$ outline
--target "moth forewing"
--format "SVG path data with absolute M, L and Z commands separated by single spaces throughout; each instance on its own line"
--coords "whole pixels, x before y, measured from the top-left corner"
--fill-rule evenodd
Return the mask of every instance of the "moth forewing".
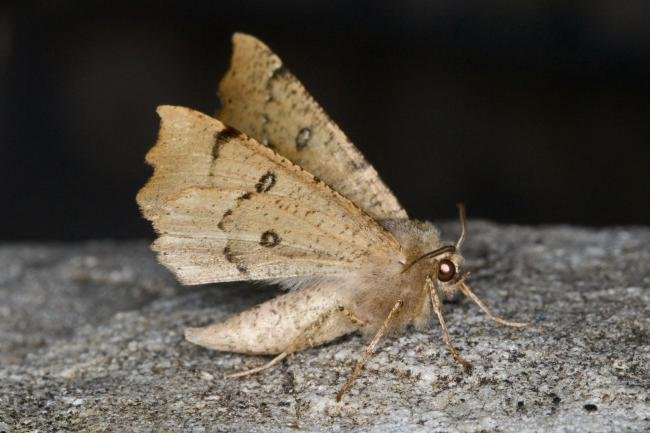
M 153 221 L 160 238 L 154 245 L 162 263 L 172 270 L 185 284 L 199 284 L 211 282 L 342 275 L 374 264 L 383 266 L 389 258 L 399 259 L 400 247 L 394 236 L 350 201 L 304 170 L 248 136 L 223 125 L 220 121 L 183 107 L 162 106 L 158 109 L 162 124 L 158 142 L 146 158 L 154 167 L 154 175 L 137 197 L 145 216 Z

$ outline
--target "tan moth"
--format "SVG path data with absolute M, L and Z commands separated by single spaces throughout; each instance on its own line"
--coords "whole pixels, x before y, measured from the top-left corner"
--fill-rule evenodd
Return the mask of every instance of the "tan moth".
M 460 251 L 465 235 L 464 210 L 461 206 L 461 237 L 453 244 L 442 242 L 432 223 L 412 220 L 369 163 L 267 46 L 250 35 L 234 34 L 232 64 L 218 87 L 223 106 L 217 119 L 181 106 L 159 106 L 161 124 L 157 143 L 145 157 L 155 172 L 136 197 L 143 215 L 152 222 L 159 236 L 152 246 L 162 264 L 169 268 L 183 284 L 262 280 L 282 286 L 288 292 L 222 322 L 201 328 L 188 328 L 185 335 L 189 341 L 208 348 L 239 353 L 276 356 L 263 366 L 231 375 L 244 376 L 269 368 L 291 353 L 319 345 L 356 330 L 370 338 L 370 343 L 337 395 L 337 401 L 349 389 L 384 334 L 403 330 L 409 323 L 423 329 L 436 317 L 442 328 L 442 336 L 454 359 L 466 368 L 471 368 L 451 343 L 442 309 L 442 298 L 460 291 L 474 301 L 489 317 L 501 324 L 520 327 L 526 324 L 510 322 L 493 315 L 468 287 L 465 274 L 459 272 L 463 261 Z

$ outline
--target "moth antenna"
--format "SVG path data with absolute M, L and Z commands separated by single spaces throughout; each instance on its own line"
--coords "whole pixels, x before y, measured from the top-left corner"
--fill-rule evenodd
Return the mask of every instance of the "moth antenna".
M 458 240 L 457 241 L 455 246 L 456 250 L 460 250 L 461 247 L 466 237 L 466 211 L 464 203 L 458 203 L 457 205 L 459 212 L 459 217 L 461 228 L 461 232 Z
M 406 265 L 402 271 L 402 273 L 406 272 L 410 268 L 416 263 L 421 260 L 430 257 L 432 257 L 444 254 L 448 252 L 452 252 L 456 251 L 456 247 L 452 245 L 447 245 L 426 253 L 422 255 Z
M 528 323 L 518 322 L 509 321 L 497 316 L 493 314 L 487 306 L 472 292 L 470 288 L 465 282 L 463 278 L 460 282 L 459 286 L 462 292 L 479 306 L 489 318 L 500 324 L 513 327 L 517 327 L 522 328 L 528 326 Z

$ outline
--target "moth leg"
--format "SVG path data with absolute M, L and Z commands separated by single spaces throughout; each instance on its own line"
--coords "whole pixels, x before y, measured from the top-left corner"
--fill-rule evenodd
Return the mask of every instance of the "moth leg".
M 323 313 L 314 321 L 297 337 L 293 341 L 286 349 L 267 363 L 261 366 L 240 372 L 231 374 L 226 377 L 231 378 L 236 378 L 243 377 L 255 374 L 267 369 L 273 366 L 284 359 L 290 354 L 305 346 L 305 342 L 312 348 L 313 344 L 312 338 L 322 327 L 333 313 L 340 312 L 346 316 L 353 324 L 361 326 L 365 325 L 365 322 L 355 316 L 350 310 L 343 306 L 338 306 Z
M 468 285 L 463 282 L 459 285 L 462 292 L 479 306 L 489 318 L 500 324 L 513 327 L 519 327 L 519 328 L 528 326 L 528 323 L 509 321 L 497 316 L 492 313 L 489 309 L 471 290 Z
M 377 344 L 387 331 L 391 322 L 401 309 L 403 302 L 402 300 L 398 300 L 393 307 L 384 321 L 382 325 L 366 348 L 362 357 L 356 364 L 351 375 L 349 377 L 346 382 L 337 394 L 336 401 L 340 401 L 344 394 L 348 391 L 363 369 L 367 361 L 374 351 Z
M 343 306 L 338 306 L 338 310 L 344 314 L 350 321 L 352 323 L 359 326 L 365 326 L 366 322 L 354 315 L 350 310 Z
M 284 351 L 275 357 L 269 362 L 258 367 L 236 373 L 230 374 L 225 377 L 229 378 L 238 378 L 247 376 L 255 374 L 270 368 L 288 356 L 292 352 Z
M 471 370 L 472 365 L 461 356 L 453 345 L 451 341 L 446 323 L 444 317 L 442 309 L 442 303 L 434 283 L 431 277 L 427 277 L 425 284 L 429 286 L 429 292 L 432 305 L 434 311 L 437 316 L 443 331 L 443 337 L 446 344 L 454 359 L 467 370 Z

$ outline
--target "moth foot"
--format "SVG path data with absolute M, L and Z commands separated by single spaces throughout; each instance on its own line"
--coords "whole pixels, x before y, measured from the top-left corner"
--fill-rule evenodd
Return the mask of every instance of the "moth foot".
M 285 351 L 278 355 L 269 362 L 258 367 L 243 371 L 226 375 L 226 378 L 239 378 L 248 376 L 256 374 L 270 368 L 279 362 L 286 357 L 290 353 Z
M 363 326 L 367 325 L 367 322 L 359 318 L 353 314 L 350 310 L 345 307 L 341 305 L 337 307 L 339 311 L 343 313 L 348 319 L 352 323 L 355 325 L 359 326 Z
M 507 320 L 497 316 L 490 316 L 491 319 L 496 322 L 502 325 L 519 328 L 524 328 L 530 325 L 528 322 L 516 322 Z
M 457 362 L 463 367 L 465 371 L 470 372 L 472 371 L 473 367 L 473 365 L 469 362 L 464 359 L 460 354 L 454 352 L 453 356 L 456 362 Z

